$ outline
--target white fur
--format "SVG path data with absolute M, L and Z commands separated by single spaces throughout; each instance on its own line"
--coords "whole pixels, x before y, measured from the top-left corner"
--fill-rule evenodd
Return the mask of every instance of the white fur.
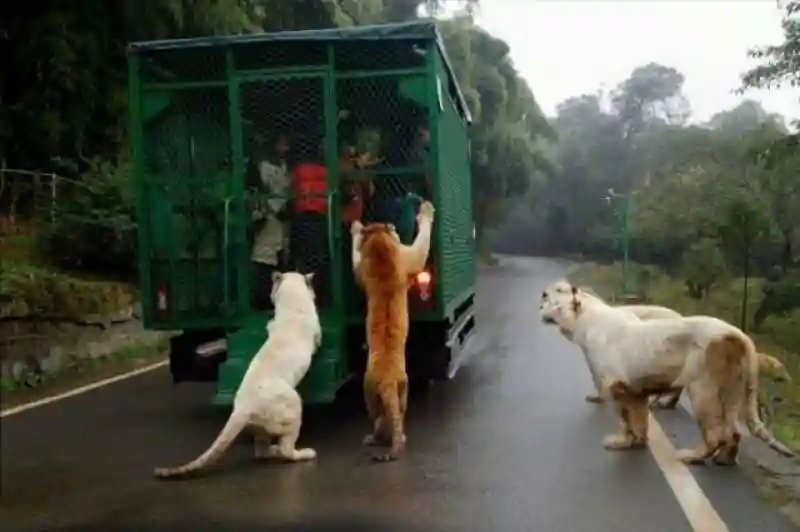
M 666 307 L 654 305 L 623 305 L 614 307 L 622 311 L 628 313 L 633 317 L 642 320 L 673 318 L 683 317 L 680 313 Z M 540 310 L 546 310 L 549 306 L 555 304 L 561 296 L 571 295 L 571 285 L 567 282 L 562 280 L 554 283 L 545 289 L 540 300 Z M 587 400 L 596 402 L 602 401 L 601 392 L 599 386 L 600 378 L 595 367 L 590 361 L 586 350 L 582 345 L 578 344 L 584 356 L 596 387 L 596 393 L 587 395 Z M 560 333 L 571 342 L 575 343 L 572 332 L 559 326 Z M 599 301 L 603 301 L 598 297 L 587 290 L 583 290 L 584 297 Z M 671 394 L 666 394 L 662 397 L 667 400 L 671 399 Z
M 270 434 L 282 436 L 282 442 L 294 435 L 284 434 L 287 424 L 296 425 L 298 435 L 302 417 L 302 402 L 295 388 L 305 375 L 310 366 L 313 356 L 321 342 L 321 328 L 309 280 L 297 273 L 291 272 L 283 274 L 281 279 L 273 289 L 273 299 L 275 306 L 275 316 L 267 325 L 268 339 L 256 354 L 247 370 L 234 400 L 234 411 L 247 416 L 249 424 L 262 427 Z M 306 448 L 306 452 L 300 454 L 314 454 L 312 450 Z M 293 448 L 296 435 L 291 443 Z
M 603 394 L 607 396 L 611 385 L 619 382 L 635 390 L 637 381 L 649 378 L 677 375 L 671 382 L 672 386 L 685 387 L 695 410 L 695 398 L 702 403 L 710 402 L 722 409 L 720 422 L 731 428 L 742 413 L 751 432 L 781 454 L 793 456 L 793 452 L 776 440 L 765 427 L 758 414 L 758 387 L 759 355 L 751 339 L 737 327 L 711 316 L 695 316 L 642 321 L 630 312 L 609 306 L 601 300 L 577 289 L 570 288 L 570 293 L 555 291 L 542 301 L 540 311 L 543 321 L 554 322 L 561 328 L 571 333 L 573 341 L 584 349 L 597 385 Z M 738 376 L 731 376 L 727 383 L 714 382 L 706 364 L 710 343 L 732 337 L 740 340 L 745 347 L 745 357 L 738 368 Z M 695 452 L 690 452 L 687 457 L 695 458 Z
M 311 287 L 311 275 L 306 276 L 293 272 L 275 275 L 272 297 L 275 305 L 275 316 L 267 325 L 268 338 L 252 360 L 235 395 L 232 412 L 227 423 L 209 449 L 193 462 L 176 468 L 158 468 L 155 475 L 163 478 L 183 475 L 201 469 L 218 458 L 246 426 L 253 426 L 255 434 L 255 455 L 260 458 L 277 457 L 292 461 L 309 460 L 316 457 L 316 450 L 295 448 L 302 424 L 302 400 L 295 388 L 305 375 L 321 342 L 321 327 Z M 279 438 L 278 445 L 270 445 L 272 436 Z
M 568 308 L 573 302 L 573 295 L 556 292 L 541 304 L 541 315 L 545 320 L 554 319 L 559 326 L 571 333 L 573 341 L 584 349 L 597 385 L 615 380 L 630 383 L 652 375 L 653 369 L 663 366 L 663 356 L 666 344 L 671 341 L 681 342 L 689 336 L 693 343 L 686 352 L 682 372 L 673 384 L 683 386 L 696 379 L 702 370 L 706 348 L 710 342 L 727 334 L 733 334 L 741 337 L 748 343 L 753 344 L 739 329 L 719 319 L 708 316 L 696 316 L 642 321 L 631 311 L 610 306 L 600 300 L 581 291 L 579 299 L 582 306 L 580 315 L 574 318 Z

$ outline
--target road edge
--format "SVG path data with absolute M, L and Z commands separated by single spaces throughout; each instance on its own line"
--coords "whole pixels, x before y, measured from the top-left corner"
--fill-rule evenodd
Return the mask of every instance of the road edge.
M 90 383 L 64 392 L 52 395 L 36 400 L 6 408 L 0 411 L 0 419 L 4 419 L 36 408 L 60 401 L 79 395 L 122 381 L 147 373 L 151 372 L 166 366 L 170 362 L 167 360 L 163 360 L 144 367 L 136 369 L 110 377 L 96 381 Z

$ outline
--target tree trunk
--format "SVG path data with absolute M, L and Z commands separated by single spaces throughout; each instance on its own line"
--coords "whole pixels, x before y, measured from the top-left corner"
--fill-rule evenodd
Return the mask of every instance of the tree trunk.
M 784 274 L 786 274 L 792 266 L 793 260 L 792 231 L 791 229 L 782 231 L 782 236 L 784 241 L 781 259 L 781 269 Z
M 748 294 L 748 290 L 750 267 L 750 246 L 745 247 L 743 271 L 744 281 L 740 320 L 740 328 L 743 332 L 747 331 Z

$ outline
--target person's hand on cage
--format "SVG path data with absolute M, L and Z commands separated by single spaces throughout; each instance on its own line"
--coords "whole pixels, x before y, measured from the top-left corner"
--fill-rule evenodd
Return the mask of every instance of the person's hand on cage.
M 430 222 L 428 223 L 433 223 L 435 209 L 433 205 L 430 201 L 423 201 L 419 209 L 419 212 L 417 216 L 417 222 L 420 223 L 424 220 Z

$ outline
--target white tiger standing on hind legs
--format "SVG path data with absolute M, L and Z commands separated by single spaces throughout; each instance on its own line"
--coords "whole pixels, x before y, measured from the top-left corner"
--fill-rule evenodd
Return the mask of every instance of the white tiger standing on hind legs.
M 602 393 L 615 399 L 619 417 L 619 430 L 603 439 L 604 448 L 621 450 L 646 447 L 649 421 L 648 395 L 670 392 L 685 387 L 703 440 L 695 449 L 685 449 L 678 452 L 679 461 L 689 464 L 702 463 L 709 458 L 719 465 L 737 465 L 741 435 L 738 420 L 743 416 L 751 432 L 781 454 L 792 457 L 796 454 L 771 436 L 758 415 L 758 388 L 759 356 L 751 339 L 735 326 L 707 315 L 642 321 L 630 312 L 613 307 L 573 286 L 568 294 L 555 292 L 541 303 L 540 314 L 543 322 L 555 324 L 584 349 Z
M 309 448 L 296 449 L 296 445 L 302 424 L 302 400 L 295 388 L 305 375 L 320 344 L 322 335 L 312 284 L 313 274 L 303 275 L 297 272 L 273 273 L 272 299 L 275 307 L 274 317 L 266 326 L 268 338 L 252 360 L 235 395 L 232 412 L 226 424 L 212 445 L 199 457 L 190 463 L 176 467 L 155 469 L 155 476 L 162 479 L 180 477 L 198 471 L 217 460 L 246 426 L 254 428 L 256 458 L 278 458 L 290 461 L 313 460 L 316 456 L 316 450 Z M 273 437 L 280 438 L 277 445 L 270 444 Z

